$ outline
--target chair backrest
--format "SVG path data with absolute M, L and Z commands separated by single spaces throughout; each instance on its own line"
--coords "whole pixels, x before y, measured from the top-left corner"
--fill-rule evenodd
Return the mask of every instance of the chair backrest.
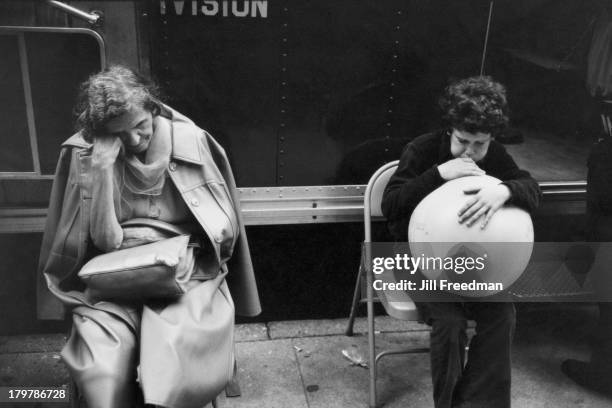
M 395 173 L 399 161 L 393 161 L 384 165 L 377 170 L 370 179 L 366 188 L 364 199 L 364 230 L 365 232 L 364 243 L 371 243 L 371 222 L 373 216 L 378 217 L 383 216 L 381 208 L 382 196 L 391 176 Z M 376 291 L 378 297 L 388 315 L 401 320 L 406 320 L 421 321 L 419 312 L 407 291 L 399 291 L 395 293 L 392 300 L 388 299 L 384 291 Z M 371 259 L 371 247 L 367 244 L 364 249 L 365 259 Z M 372 290 L 368 284 L 368 291 Z
M 383 216 L 381 206 L 383 193 L 388 183 L 391 176 L 395 173 L 399 161 L 396 160 L 388 163 L 379 168 L 371 177 L 367 185 L 364 197 L 364 229 L 365 233 L 364 242 L 371 242 L 371 223 L 372 217 L 379 217 Z

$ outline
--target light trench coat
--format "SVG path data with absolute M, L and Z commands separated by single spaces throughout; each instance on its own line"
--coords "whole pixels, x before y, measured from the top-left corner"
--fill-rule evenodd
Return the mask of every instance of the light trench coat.
M 208 285 L 199 285 L 161 313 L 145 306 L 141 324 L 131 310 L 111 302 L 92 302 L 84 293 L 84 287 L 76 275 L 84 263 L 91 258 L 93 245 L 89 234 L 92 184 L 91 163 L 92 147 L 78 132 L 63 143 L 52 190 L 39 261 L 37 288 L 37 310 L 39 319 L 63 319 L 67 308 L 73 312 L 73 319 L 78 330 L 85 324 L 96 323 L 125 343 L 141 341 L 139 375 L 145 396 L 146 402 L 175 407 L 189 407 L 192 403 L 180 391 L 182 383 L 193 381 L 192 376 L 205 376 L 207 371 L 227 368 L 223 362 L 223 367 L 185 367 L 185 360 L 199 361 L 197 355 L 214 352 L 215 346 L 227 349 L 233 361 L 233 338 L 228 339 L 223 336 L 233 336 L 233 296 L 236 313 L 247 316 L 258 315 L 261 311 L 245 230 L 240 211 L 239 199 L 227 157 L 221 146 L 206 132 L 180 113 L 164 106 L 161 114 L 171 121 L 172 151 L 168 171 L 171 180 L 212 245 L 216 261 L 207 266 L 217 269 L 221 274 Z M 83 346 L 72 344 L 70 339 L 62 354 L 70 369 L 71 359 L 83 353 L 70 348 Z M 198 308 L 209 311 L 218 308 L 225 315 L 224 322 L 216 321 L 214 316 L 205 316 L 205 312 L 197 313 Z M 186 342 L 180 336 L 205 337 L 200 340 L 194 339 L 182 357 L 180 348 Z M 124 368 L 108 367 L 108 376 L 127 367 L 135 361 L 116 361 Z M 162 336 L 173 338 L 162 344 L 150 344 L 150 339 Z M 176 371 L 170 380 L 158 371 L 170 372 L 174 363 Z M 107 361 L 108 354 L 99 356 L 91 355 L 89 360 Z M 109 317 L 123 327 L 114 333 Z M 202 363 L 219 364 L 214 358 L 201 357 Z M 219 333 L 211 335 L 213 344 L 203 344 L 215 329 Z M 165 356 L 178 356 L 174 362 L 164 360 Z M 78 384 L 80 379 L 79 373 L 71 370 Z M 122 402 L 109 402 L 107 406 L 120 406 Z M 120 358 L 124 360 L 134 360 L 131 354 Z M 86 364 L 80 361 L 72 364 L 77 367 Z M 224 385 L 220 383 L 211 385 L 216 389 Z M 193 394 L 193 389 L 187 389 L 184 394 Z M 111 394 L 101 389 L 98 393 Z M 122 340 L 121 329 L 126 333 Z

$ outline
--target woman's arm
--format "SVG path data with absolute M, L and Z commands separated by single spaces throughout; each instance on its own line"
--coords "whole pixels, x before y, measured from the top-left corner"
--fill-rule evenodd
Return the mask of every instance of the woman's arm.
M 101 250 L 105 252 L 109 252 L 116 249 L 121 245 L 123 238 L 123 231 L 118 221 L 115 210 L 114 201 L 114 164 L 121 147 L 121 141 L 117 138 L 100 138 L 94 142 L 92 161 L 92 200 L 91 209 L 90 232 L 94 245 Z

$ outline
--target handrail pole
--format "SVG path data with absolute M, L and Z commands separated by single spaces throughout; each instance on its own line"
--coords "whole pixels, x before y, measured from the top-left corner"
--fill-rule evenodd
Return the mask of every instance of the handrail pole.
M 100 25 L 103 19 L 102 13 L 98 11 L 94 11 L 90 13 L 84 11 L 73 6 L 67 4 L 60 1 L 54 0 L 47 0 L 47 3 L 51 6 L 59 9 L 71 15 L 86 21 L 92 25 Z

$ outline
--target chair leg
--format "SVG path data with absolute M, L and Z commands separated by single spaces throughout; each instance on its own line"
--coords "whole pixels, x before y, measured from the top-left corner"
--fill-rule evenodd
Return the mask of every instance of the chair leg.
M 216 396 L 211 402 L 212 408 L 217 408 L 218 406 L 218 402 Z
M 237 397 L 241 396 L 241 391 L 237 376 L 237 365 L 236 360 L 234 363 L 233 374 L 232 378 L 228 383 L 225 388 L 226 397 Z
M 361 286 L 362 268 L 361 264 L 360 264 L 356 281 L 355 285 L 354 294 L 352 302 L 351 309 L 347 326 L 345 333 L 346 336 L 353 336 L 354 332 L 353 331 L 354 322 L 359 299 L 361 296 Z
M 367 275 L 367 307 L 368 329 L 369 362 L 369 378 L 370 382 L 369 387 L 369 408 L 376 408 L 376 402 L 377 398 L 376 391 L 377 369 L 375 339 L 375 333 L 374 310 L 373 297 L 372 278 L 370 274 Z

